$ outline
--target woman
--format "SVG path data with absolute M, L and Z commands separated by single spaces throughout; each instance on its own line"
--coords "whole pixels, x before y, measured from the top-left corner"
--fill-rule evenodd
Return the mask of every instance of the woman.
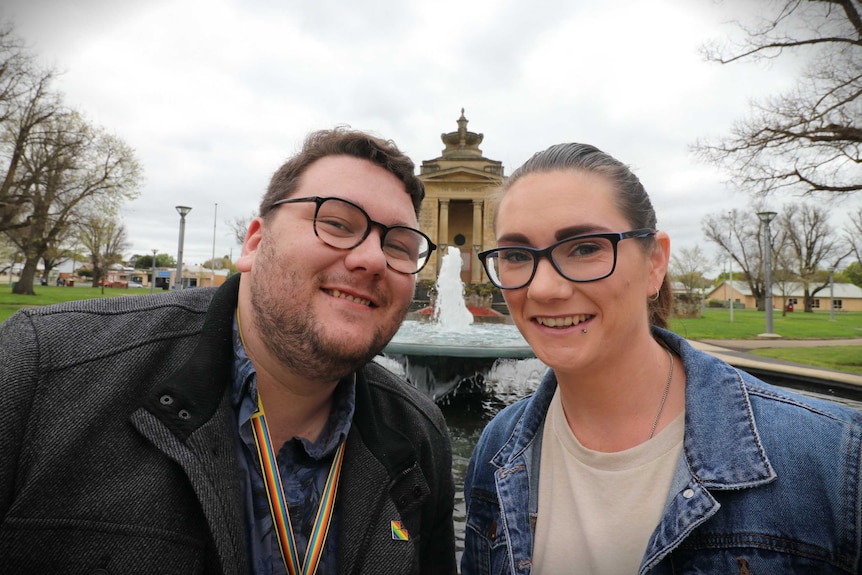
M 656 216 L 643 186 L 625 165 L 592 146 L 562 143 L 537 154 L 512 174 L 501 193 L 494 226 L 498 247 L 479 255 L 492 282 L 502 289 L 514 321 L 539 358 L 551 368 L 534 394 L 503 410 L 488 425 L 474 451 L 465 480 L 467 515 L 462 574 L 590 573 L 615 574 L 652 573 L 856 573 L 860 571 L 862 508 L 859 480 L 862 469 L 862 415 L 849 408 L 803 398 L 771 386 L 711 356 L 693 349 L 685 340 L 665 329 L 671 296 L 666 277 L 670 245 L 668 234 L 656 230 Z

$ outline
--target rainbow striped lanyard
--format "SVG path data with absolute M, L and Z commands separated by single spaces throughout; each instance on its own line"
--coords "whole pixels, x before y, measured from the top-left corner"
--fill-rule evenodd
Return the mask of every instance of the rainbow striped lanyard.
M 288 575 L 314 575 L 317 570 L 330 526 L 342 464 L 344 449 L 344 441 L 340 444 L 336 452 L 323 490 L 316 518 L 309 538 L 304 564 L 300 567 L 294 536 L 275 455 L 273 450 L 261 400 L 258 393 L 258 408 L 251 418 L 252 427 L 266 489 L 267 496 L 282 557 Z

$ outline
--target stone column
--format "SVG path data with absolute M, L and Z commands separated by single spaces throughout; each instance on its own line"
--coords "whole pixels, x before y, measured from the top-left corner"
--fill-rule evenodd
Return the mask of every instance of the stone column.
M 442 263 L 442 257 L 446 254 L 448 246 L 449 222 L 449 199 L 445 199 L 441 198 L 439 201 L 439 213 L 438 236 L 438 242 L 440 254 L 439 259 L 438 272 Z
M 480 199 L 473 199 L 472 239 L 473 244 L 479 246 L 482 250 L 482 229 L 484 200 Z M 480 283 L 482 280 L 482 271 L 481 264 L 476 256 L 476 250 L 472 250 L 471 269 L 472 267 L 471 280 L 472 283 Z

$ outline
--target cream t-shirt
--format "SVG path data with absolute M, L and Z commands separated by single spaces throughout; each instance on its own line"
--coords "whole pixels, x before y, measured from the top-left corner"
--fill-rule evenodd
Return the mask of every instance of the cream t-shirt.
M 567 424 L 558 389 L 550 405 L 543 432 L 539 486 L 538 511 L 533 556 L 532 574 L 629 575 L 637 573 L 650 536 L 660 521 L 670 485 L 683 447 L 684 427 L 684 412 L 678 416 L 656 436 L 642 444 L 620 452 L 607 453 L 590 450 L 581 445 Z

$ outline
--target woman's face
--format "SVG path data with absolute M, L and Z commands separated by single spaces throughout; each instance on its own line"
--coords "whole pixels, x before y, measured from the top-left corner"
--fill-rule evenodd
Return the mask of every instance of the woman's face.
M 603 365 L 624 353 L 640 334 L 649 337 L 647 300 L 661 285 L 666 269 L 669 244 L 666 234 L 661 232 L 656 235 L 655 249 L 645 249 L 644 240 L 628 239 L 618 242 L 616 268 L 609 277 L 594 282 L 578 283 L 563 278 L 545 257 L 540 260 L 533 281 L 526 287 L 503 292 L 513 320 L 540 359 L 559 373 Z M 616 192 L 610 180 L 601 175 L 585 171 L 568 170 L 526 175 L 512 185 L 503 198 L 497 211 L 496 234 L 498 247 L 523 246 L 544 248 L 564 238 L 591 233 L 626 232 L 633 228 L 615 205 Z

